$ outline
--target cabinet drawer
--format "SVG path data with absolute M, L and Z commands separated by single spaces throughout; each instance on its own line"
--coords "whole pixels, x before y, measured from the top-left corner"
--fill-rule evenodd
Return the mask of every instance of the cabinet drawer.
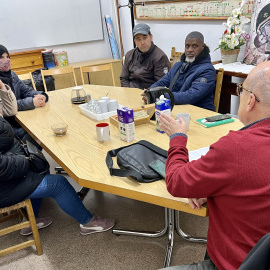
M 23 56 L 23 55 L 20 57 L 14 57 L 16 58 L 11 57 L 11 67 L 12 69 L 19 68 L 29 67 L 37 65 L 39 65 L 43 64 L 43 60 L 41 55 L 35 55 Z
M 10 53 L 11 63 L 11 69 L 18 74 L 21 74 L 36 70 L 36 69 L 44 67 L 41 51 L 44 49 L 27 51 L 20 52 Z

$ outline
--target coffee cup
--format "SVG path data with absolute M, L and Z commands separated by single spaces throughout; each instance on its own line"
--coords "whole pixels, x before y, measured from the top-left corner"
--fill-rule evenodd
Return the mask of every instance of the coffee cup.
M 106 100 L 107 104 L 109 104 L 109 102 L 110 98 L 106 96 L 107 97 L 102 97 L 101 100 Z
M 186 113 L 180 113 L 176 115 L 176 119 L 180 124 L 180 120 L 178 120 L 182 117 L 184 120 L 186 124 L 187 128 L 188 131 L 189 128 L 191 116 L 190 118 L 190 114 Z
M 110 100 L 109 101 L 109 105 L 108 103 L 109 111 L 116 111 L 118 107 L 118 103 L 117 100 L 113 99 L 112 99 Z
M 108 111 L 108 105 L 106 100 L 101 99 L 101 100 L 98 101 L 98 103 L 102 111 L 102 113 L 107 113 Z
M 105 142 L 110 140 L 110 133 L 109 124 L 107 123 L 100 123 L 96 125 L 96 129 L 97 139 L 99 142 Z

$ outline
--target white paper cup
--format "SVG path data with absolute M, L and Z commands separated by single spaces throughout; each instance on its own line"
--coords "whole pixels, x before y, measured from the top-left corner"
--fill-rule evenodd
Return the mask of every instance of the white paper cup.
M 109 105 L 108 103 L 109 111 L 113 111 L 117 110 L 118 106 L 118 104 L 117 100 L 114 99 L 110 100 L 109 101 Z
M 186 113 L 180 113 L 176 115 L 176 119 L 179 123 L 180 122 L 179 120 L 182 116 L 186 124 L 188 130 L 189 128 L 191 116 L 190 118 L 190 114 Z
M 100 123 L 96 125 L 96 129 L 97 139 L 99 142 L 105 142 L 110 140 L 110 133 L 109 124 L 107 123 Z
M 98 103 L 102 111 L 102 113 L 107 113 L 108 112 L 108 108 L 107 101 L 106 100 L 102 100 L 102 99 L 98 101 Z
M 110 98 L 108 97 L 102 97 L 101 100 L 106 100 L 107 104 L 109 104 L 109 102 Z

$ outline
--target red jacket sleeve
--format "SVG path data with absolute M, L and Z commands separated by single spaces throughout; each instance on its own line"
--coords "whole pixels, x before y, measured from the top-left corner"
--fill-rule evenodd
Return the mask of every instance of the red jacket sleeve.
M 234 163 L 237 159 L 237 153 L 235 143 L 228 138 L 228 136 L 223 137 L 216 143 L 210 146 L 209 152 L 204 156 L 197 160 L 189 162 L 188 155 L 188 151 L 186 147 L 187 139 L 182 136 L 176 136 L 170 142 L 170 147 L 168 153 L 168 158 L 166 164 L 166 183 L 168 191 L 174 196 L 188 198 L 198 198 L 209 197 L 227 193 L 229 188 L 233 188 L 232 184 L 237 175 L 237 164 Z

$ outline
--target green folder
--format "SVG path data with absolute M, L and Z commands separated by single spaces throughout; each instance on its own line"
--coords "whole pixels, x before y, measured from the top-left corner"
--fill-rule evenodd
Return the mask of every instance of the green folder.
M 208 128 L 216 126 L 225 124 L 229 123 L 234 122 L 234 119 L 233 118 L 217 121 L 213 122 L 209 122 L 204 118 L 200 118 L 202 119 L 197 119 L 196 122 L 200 125 L 204 127 Z

